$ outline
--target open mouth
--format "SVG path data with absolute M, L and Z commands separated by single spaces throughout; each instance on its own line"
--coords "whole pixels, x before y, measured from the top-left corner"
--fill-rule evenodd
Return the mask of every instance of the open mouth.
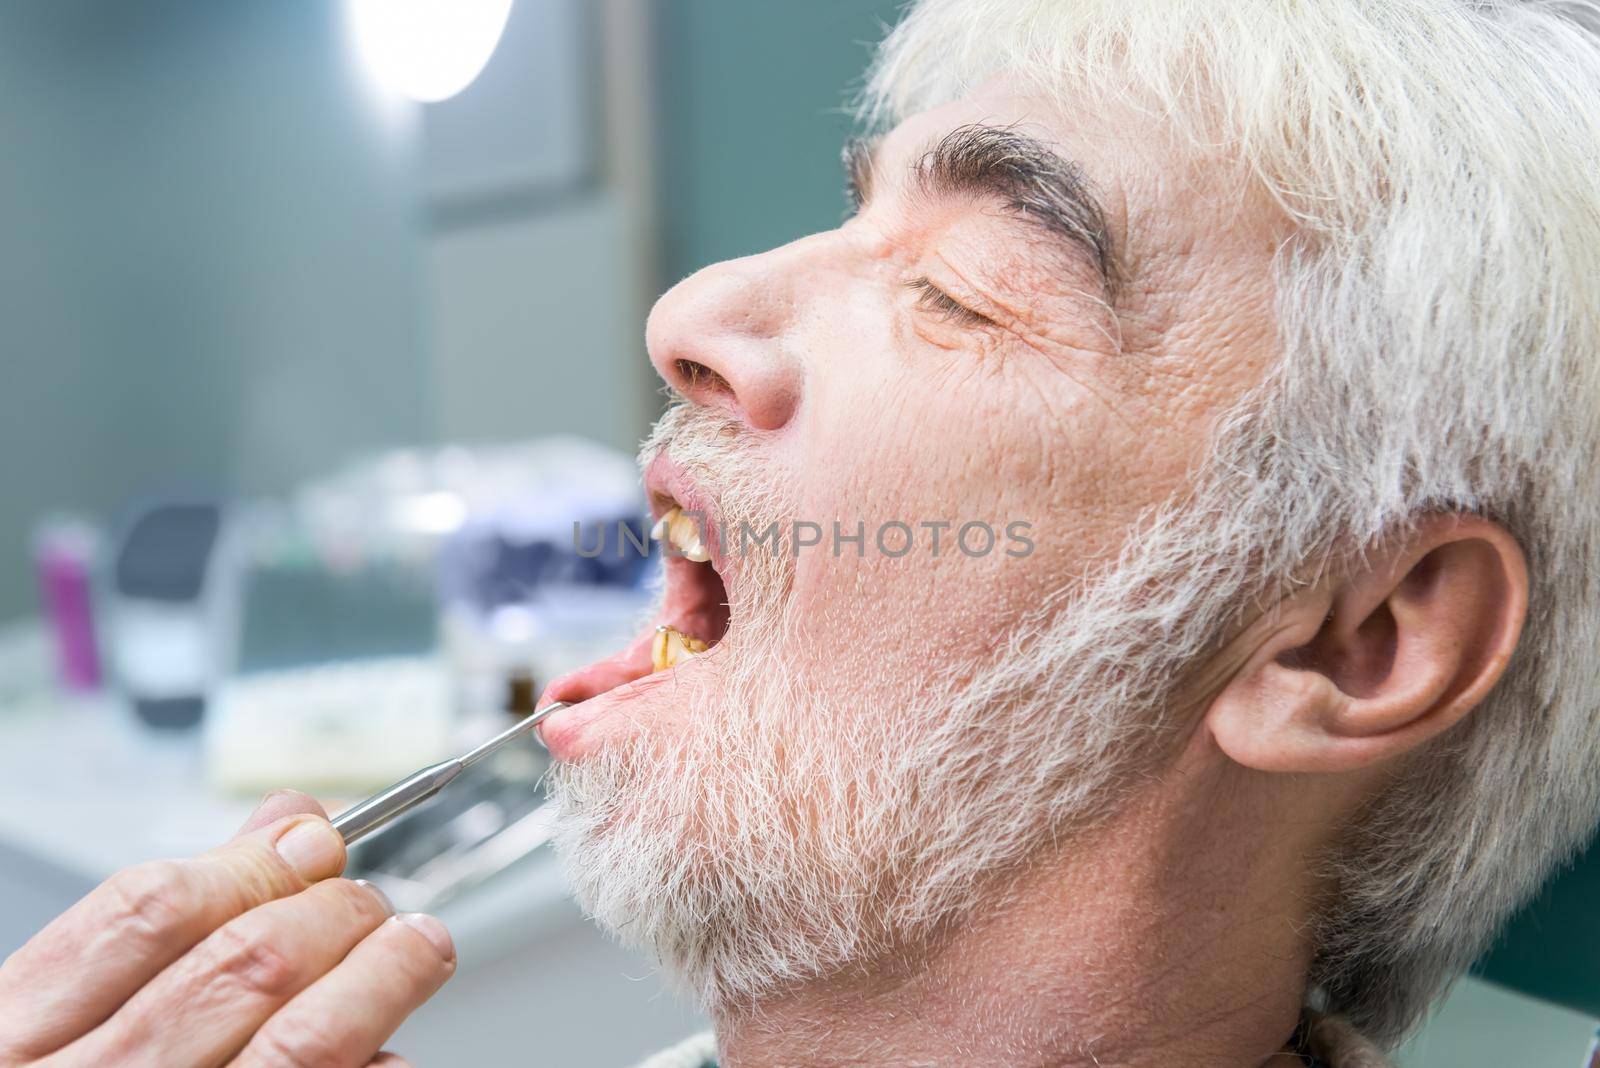
M 709 524 L 701 517 L 689 514 L 674 500 L 668 498 L 661 502 L 662 509 L 651 536 L 661 542 L 666 556 L 666 598 L 651 641 L 651 671 L 664 671 L 715 646 L 726 634 L 731 616 L 725 584 L 712 558 L 709 543 Z
M 660 543 L 664 558 L 665 591 L 660 611 L 623 652 L 553 680 L 543 697 L 576 705 L 653 676 L 662 676 L 713 650 L 728 632 L 731 616 L 722 558 L 709 508 L 677 470 L 659 461 L 647 477 L 651 510 L 657 521 L 650 535 Z M 562 712 L 549 721 L 552 731 L 560 735 L 562 722 L 579 713 Z

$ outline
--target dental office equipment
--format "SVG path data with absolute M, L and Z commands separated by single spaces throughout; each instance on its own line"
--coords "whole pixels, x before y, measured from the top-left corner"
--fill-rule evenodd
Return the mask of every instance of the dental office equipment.
M 348 845 L 368 835 L 437 793 L 464 771 L 511 742 L 525 736 L 547 718 L 568 705 L 562 701 L 554 703 L 522 719 L 507 729 L 461 756 L 428 766 L 339 814 L 331 821 Z
M 457 706 L 449 673 L 438 655 L 364 656 L 231 673 L 220 680 L 210 700 L 200 731 L 206 781 L 220 792 L 242 797 L 285 786 L 315 795 L 359 798 L 455 753 L 459 742 Z
M 108 657 L 117 686 L 142 722 L 159 729 L 192 728 L 200 721 L 220 669 L 220 646 L 233 596 L 225 545 L 228 519 L 222 504 L 207 500 L 179 500 L 143 505 L 121 531 L 106 581 L 104 627 Z

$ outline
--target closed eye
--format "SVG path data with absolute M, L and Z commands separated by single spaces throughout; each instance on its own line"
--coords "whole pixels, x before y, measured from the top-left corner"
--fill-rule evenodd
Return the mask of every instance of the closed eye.
M 973 326 L 996 326 L 992 319 L 965 306 L 933 283 L 925 275 L 905 281 L 904 285 L 918 294 L 917 307 L 934 312 L 951 321 Z

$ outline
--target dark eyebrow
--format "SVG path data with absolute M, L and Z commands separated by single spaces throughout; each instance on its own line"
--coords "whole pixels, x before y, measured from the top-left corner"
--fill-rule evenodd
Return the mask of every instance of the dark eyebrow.
M 1078 254 L 1086 255 L 1100 276 L 1108 298 L 1114 296 L 1121 275 L 1105 211 L 1080 168 L 1041 141 L 1011 129 L 978 124 L 962 126 L 945 135 L 918 159 L 911 175 L 913 186 L 926 195 L 970 194 L 998 199 L 1013 213 L 1067 240 Z M 847 143 L 844 154 L 848 191 L 858 209 L 870 199 L 876 141 L 857 140 Z

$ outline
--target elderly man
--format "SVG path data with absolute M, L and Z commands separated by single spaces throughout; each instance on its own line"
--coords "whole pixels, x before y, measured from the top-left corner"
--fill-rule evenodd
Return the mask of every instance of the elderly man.
M 1589 827 L 1597 810 L 1600 505 L 1600 51 L 1591 6 L 1454 0 L 923 0 L 881 47 L 865 104 L 879 135 L 846 153 L 857 210 L 839 229 L 699 273 L 662 298 L 648 328 L 651 360 L 679 396 L 645 448 L 646 484 L 673 554 L 657 622 L 624 653 L 553 683 L 546 697 L 576 704 L 547 722 L 564 853 L 578 896 L 602 923 L 651 951 L 703 1000 L 718 1028 L 658 1064 L 1136 1066 L 1373 1065 Z M 361 1063 L 450 970 L 448 940 L 427 919 L 387 923 L 380 903 L 334 875 L 342 858 L 317 815 L 272 813 L 211 858 L 115 878 L 15 956 L 0 975 L 0 1064 Z

